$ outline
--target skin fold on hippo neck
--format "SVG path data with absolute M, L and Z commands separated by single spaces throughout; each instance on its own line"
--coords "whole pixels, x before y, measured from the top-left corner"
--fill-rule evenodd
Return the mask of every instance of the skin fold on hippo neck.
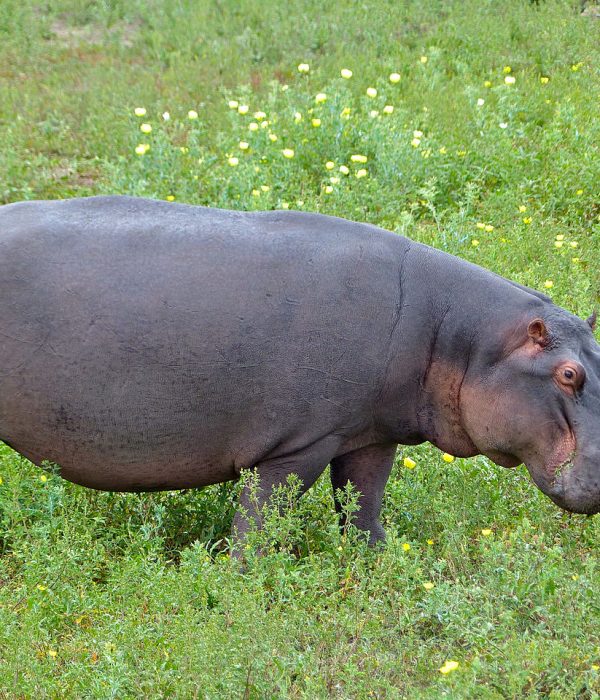
M 469 457 L 483 453 L 502 466 L 513 467 L 524 461 L 511 453 L 497 449 L 486 450 L 473 439 L 465 425 L 461 403 L 463 386 L 472 364 L 477 366 L 476 372 L 481 372 L 481 345 L 492 345 L 492 334 L 511 326 L 511 319 L 504 317 L 488 287 L 493 287 L 498 298 L 507 295 L 512 297 L 510 307 L 514 307 L 515 325 L 525 309 L 533 316 L 541 313 L 544 306 L 552 302 L 542 294 L 538 295 L 490 272 L 464 263 L 449 255 L 413 242 L 410 248 L 426 261 L 416 271 L 410 268 L 401 277 L 403 290 L 400 317 L 393 334 L 382 404 L 396 408 L 395 413 L 386 415 L 383 420 L 393 439 L 402 444 L 429 441 L 440 449 L 460 457 Z M 419 292 L 424 286 L 430 290 L 427 297 Z M 488 304 L 481 304 L 478 300 L 486 296 L 490 299 Z M 406 396 L 417 397 L 416 401 L 406 402 Z M 490 397 L 483 397 L 479 399 L 489 404 Z M 408 253 L 402 262 L 406 267 L 409 257 Z M 494 344 L 502 344 L 498 337 Z M 492 355 L 490 362 L 498 360 Z

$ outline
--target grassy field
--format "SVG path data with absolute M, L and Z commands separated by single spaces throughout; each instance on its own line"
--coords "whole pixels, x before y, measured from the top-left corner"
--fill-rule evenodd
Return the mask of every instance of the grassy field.
M 556 302 L 584 317 L 600 300 L 600 19 L 581 15 L 580 2 L 474 1 L 276 2 L 272 0 L 56 0 L 2 0 L 0 7 L 0 204 L 25 199 L 124 193 L 239 209 L 299 208 L 368 221 L 453 253 L 552 295 Z M 385 496 L 383 519 L 390 538 L 385 548 L 370 552 L 352 530 L 340 536 L 326 476 L 286 516 L 269 518 L 266 529 L 252 538 L 245 572 L 229 559 L 225 543 L 239 486 L 230 484 L 198 491 L 132 495 L 93 492 L 48 475 L 0 445 L 0 698 L 493 698 L 600 698 L 600 519 L 560 513 L 531 483 L 525 469 L 503 470 L 481 457 L 445 462 L 436 448 L 426 445 L 401 451 Z

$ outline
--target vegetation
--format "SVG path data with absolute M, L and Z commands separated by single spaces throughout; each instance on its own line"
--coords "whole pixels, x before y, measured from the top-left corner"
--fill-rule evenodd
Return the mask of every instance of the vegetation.
M 287 3 L 264 0 L 195 2 L 191 0 L 4 0 L 0 5 L 0 202 L 119 192 L 229 208 L 288 208 L 318 211 L 376 224 L 443 249 L 551 294 L 556 302 L 585 317 L 599 300 L 600 226 L 600 123 L 596 98 L 600 91 L 600 22 L 574 2 L 479 1 Z M 446 461 L 432 445 L 401 450 L 385 498 L 383 518 L 390 538 L 385 548 L 370 551 L 354 529 L 339 534 L 327 477 L 282 516 L 271 513 L 264 532 L 252 535 L 244 571 L 228 557 L 227 541 L 238 485 L 229 484 L 197 491 L 133 495 L 93 492 L 41 471 L 4 446 L 0 453 L 0 698 L 533 698 L 600 698 L 600 520 L 563 514 L 532 485 L 524 468 L 504 470 L 481 458 Z M 279 496 L 294 502 L 294 483 Z M 347 493 L 347 508 L 352 513 L 357 495 Z

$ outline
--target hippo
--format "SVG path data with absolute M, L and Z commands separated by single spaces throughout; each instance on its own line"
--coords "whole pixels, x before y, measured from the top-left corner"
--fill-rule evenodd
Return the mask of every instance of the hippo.
M 595 313 L 585 321 L 557 306 L 548 297 L 459 258 L 375 226 L 317 214 L 293 211 L 241 212 L 120 196 L 102 196 L 61 201 L 30 201 L 0 206 L 0 439 L 37 465 L 52 463 L 66 480 L 95 489 L 133 492 L 193 488 L 238 479 L 244 470 L 255 470 L 258 494 L 243 488 L 232 528 L 239 539 L 260 522 L 261 510 L 276 486 L 297 474 L 304 493 L 329 465 L 334 494 L 350 482 L 360 494 L 355 523 L 374 543 L 386 537 L 379 520 L 382 498 L 398 446 L 428 442 L 459 458 L 482 454 L 505 468 L 525 463 L 535 484 L 562 509 L 591 515 L 600 511 L 600 347 L 594 337 Z

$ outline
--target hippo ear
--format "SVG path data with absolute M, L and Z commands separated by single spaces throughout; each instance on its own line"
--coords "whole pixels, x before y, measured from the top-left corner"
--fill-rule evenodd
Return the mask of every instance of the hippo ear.
M 596 327 L 597 316 L 597 312 L 595 309 L 594 311 L 586 320 L 586 321 L 592 330 L 593 331 L 595 331 Z
M 542 319 L 538 318 L 530 322 L 527 329 L 529 338 L 537 345 L 544 347 L 548 345 L 549 341 L 548 331 L 544 322 Z

